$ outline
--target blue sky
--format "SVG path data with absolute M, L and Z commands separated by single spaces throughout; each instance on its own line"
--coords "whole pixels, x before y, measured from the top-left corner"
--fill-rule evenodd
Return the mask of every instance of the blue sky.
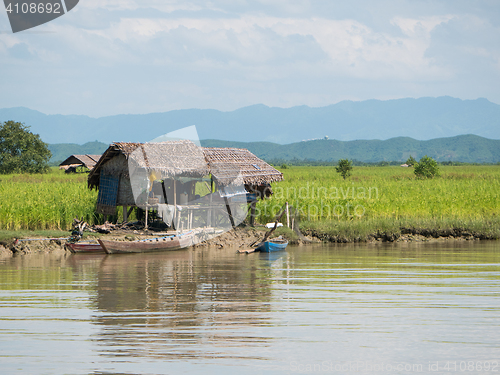
M 210 108 L 227 111 L 258 103 L 280 107 L 303 105 L 319 107 L 345 100 L 388 99 L 447 95 L 463 99 L 483 97 L 500 105 L 500 2 L 496 0 L 383 0 L 323 1 L 273 0 L 257 1 L 235 0 L 194 1 L 187 0 L 82 0 L 70 13 L 53 21 L 27 31 L 12 34 L 5 10 L 0 11 L 0 108 L 24 106 L 49 114 L 82 114 L 94 117 L 118 114 L 159 112 L 190 108 Z

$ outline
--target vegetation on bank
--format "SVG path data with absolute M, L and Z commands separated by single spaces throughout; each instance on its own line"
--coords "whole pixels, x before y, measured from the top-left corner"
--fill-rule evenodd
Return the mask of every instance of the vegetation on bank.
M 292 208 L 290 220 L 299 220 L 302 232 L 314 234 L 327 240 L 342 241 L 364 241 L 374 234 L 382 238 L 392 239 L 407 233 L 421 234 L 427 236 L 470 234 L 480 238 L 500 238 L 500 166 L 440 166 L 440 176 L 432 179 L 417 179 L 412 168 L 390 167 L 356 167 L 349 178 L 344 180 L 334 167 L 291 167 L 282 170 L 285 180 L 273 185 L 274 196 L 257 204 L 257 222 L 264 223 L 272 221 L 275 215 L 286 201 Z M 7 231 L 36 230 L 69 230 L 74 217 L 78 217 L 92 224 L 102 222 L 102 216 L 95 214 L 96 191 L 87 189 L 86 174 L 67 175 L 62 171 L 52 168 L 49 174 L 20 174 L 0 175 L 0 230 Z
M 335 167 L 291 167 L 283 170 L 285 180 L 273 185 L 274 194 L 272 198 L 258 203 L 256 212 L 260 222 L 269 222 L 282 205 L 287 201 L 295 209 L 302 229 L 325 233 L 341 233 L 350 240 L 365 239 L 371 234 L 381 232 L 400 234 L 406 231 L 431 235 L 433 229 L 442 229 L 443 234 L 452 231 L 454 233 L 471 231 L 488 234 L 488 238 L 500 238 L 500 166 L 444 166 L 440 168 L 440 176 L 432 179 L 420 179 L 415 176 L 413 168 L 389 167 L 378 168 L 370 167 L 357 167 L 352 170 L 352 176 L 344 181 L 335 171 Z
M 491 217 L 493 218 L 475 219 L 434 218 L 420 219 L 380 219 L 353 221 L 344 221 L 334 222 L 330 221 L 304 222 L 300 225 L 303 233 L 330 242 L 362 242 L 374 239 L 385 241 L 394 241 L 404 238 L 409 239 L 418 235 L 429 238 L 451 237 L 455 238 L 494 239 L 500 239 L 500 217 Z

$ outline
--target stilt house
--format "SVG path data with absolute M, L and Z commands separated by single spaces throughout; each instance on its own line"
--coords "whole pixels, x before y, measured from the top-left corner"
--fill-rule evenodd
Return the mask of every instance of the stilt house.
M 189 141 L 169 141 L 156 143 L 114 143 L 109 146 L 90 173 L 88 179 L 88 188 L 99 190 L 96 212 L 111 215 L 116 214 L 116 206 L 122 206 L 125 221 L 129 215 L 127 208 L 146 205 L 157 200 L 161 203 L 167 203 L 176 207 L 199 198 L 199 184 L 201 180 L 210 192 L 219 191 L 222 198 L 227 199 L 240 195 L 248 198 L 250 192 L 254 202 L 258 197 L 266 197 L 272 194 L 270 183 L 284 179 L 281 173 L 246 149 L 226 148 L 202 148 Z M 137 186 L 139 180 L 148 182 L 149 195 L 143 187 Z M 144 173 L 143 179 L 137 179 L 135 173 Z

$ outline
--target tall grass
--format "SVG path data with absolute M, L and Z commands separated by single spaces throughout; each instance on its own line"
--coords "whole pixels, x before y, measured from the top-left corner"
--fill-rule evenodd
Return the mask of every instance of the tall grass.
M 325 223 L 321 227 L 341 227 L 348 224 L 352 228 L 372 228 L 383 227 L 389 224 L 398 227 L 420 223 L 428 225 L 453 221 L 454 225 L 461 222 L 471 224 L 491 220 L 498 224 L 500 215 L 500 166 L 441 166 L 441 177 L 430 179 L 416 179 L 411 168 L 391 167 L 355 167 L 351 178 L 343 180 L 333 167 L 294 167 L 283 170 L 285 181 L 273 184 L 274 196 L 257 204 L 257 219 L 261 222 L 271 221 L 278 210 L 286 201 L 297 209 L 301 221 L 311 227 L 315 223 Z
M 257 220 L 262 223 L 271 221 L 285 201 L 298 210 L 298 216 L 304 227 L 325 232 L 332 231 L 348 233 L 351 238 L 360 237 L 378 230 L 387 232 L 396 231 L 406 227 L 419 228 L 461 228 L 497 233 L 500 221 L 500 166 L 441 166 L 441 177 L 429 180 L 416 179 L 411 168 L 391 167 L 355 167 L 351 177 L 345 181 L 332 167 L 295 167 L 283 169 L 285 180 L 273 185 L 274 196 L 257 204 Z M 43 175 L 0 175 L 0 229 L 6 230 L 69 229 L 74 217 L 80 217 L 91 224 L 101 219 L 95 213 L 96 191 L 90 191 L 87 187 L 87 174 L 69 175 L 52 168 L 51 173 Z
M 73 218 L 78 217 L 92 224 L 97 218 L 95 214 L 96 191 L 90 191 L 87 187 L 86 174 L 76 175 L 67 175 L 56 169 L 52 169 L 49 174 L 26 174 L 0 175 L 0 229 L 9 230 L 17 230 L 26 229 L 30 230 L 45 229 L 57 229 L 66 230 L 70 228 Z

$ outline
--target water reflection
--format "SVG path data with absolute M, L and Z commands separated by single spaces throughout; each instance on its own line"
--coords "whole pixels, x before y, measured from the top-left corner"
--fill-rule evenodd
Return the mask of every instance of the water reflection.
M 413 364 L 427 366 L 437 362 L 442 373 L 446 361 L 497 361 L 500 344 L 500 242 L 447 242 L 403 245 L 328 245 L 289 247 L 285 253 L 237 255 L 235 249 L 216 250 L 198 249 L 159 254 L 22 256 L 0 260 L 0 344 L 2 348 L 2 372 L 11 373 L 20 368 L 27 373 L 147 373 L 184 372 L 233 373 L 236 366 L 239 373 L 267 372 L 304 373 L 309 366 L 323 365 L 326 373 L 336 373 L 336 365 L 362 364 L 357 373 L 387 373 L 386 368 L 373 371 L 375 365 Z
M 262 269 L 255 264 L 256 259 L 235 259 L 232 249 L 230 266 L 222 253 L 215 255 L 197 251 L 182 251 L 160 254 L 136 254 L 124 256 L 107 256 L 99 267 L 96 305 L 99 312 L 95 320 L 100 327 L 98 340 L 103 355 L 148 356 L 166 358 L 237 357 L 243 355 L 230 350 L 234 347 L 244 347 L 250 345 L 266 345 L 269 339 L 252 333 L 251 326 L 266 326 L 272 319 L 270 314 L 271 290 L 269 284 L 258 282 L 263 279 Z M 248 353 L 244 357 L 258 358 L 254 354 Z

